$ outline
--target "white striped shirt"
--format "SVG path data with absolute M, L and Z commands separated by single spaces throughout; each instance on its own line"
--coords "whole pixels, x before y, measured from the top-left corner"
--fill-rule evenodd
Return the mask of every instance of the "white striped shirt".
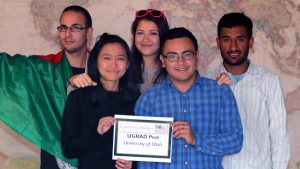
M 278 76 L 263 68 L 252 63 L 250 63 L 248 70 L 236 84 L 231 85 L 231 88 L 235 96 L 238 106 L 242 123 L 243 125 L 244 138 L 242 150 L 237 154 L 224 157 L 223 164 L 224 169 L 286 169 L 290 156 L 290 149 L 289 138 L 287 128 L 287 117 L 284 102 L 284 97 Z M 228 73 L 222 64 L 215 69 L 208 71 L 205 75 L 205 77 L 215 79 L 217 75 L 223 72 Z

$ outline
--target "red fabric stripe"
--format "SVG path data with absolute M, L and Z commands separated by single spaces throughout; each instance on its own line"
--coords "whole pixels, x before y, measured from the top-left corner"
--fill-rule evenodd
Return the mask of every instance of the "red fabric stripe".
M 56 54 L 42 55 L 37 55 L 37 57 L 38 57 L 45 60 L 50 62 L 54 64 L 56 64 L 60 62 L 62 58 L 64 51 L 60 51 L 60 52 Z

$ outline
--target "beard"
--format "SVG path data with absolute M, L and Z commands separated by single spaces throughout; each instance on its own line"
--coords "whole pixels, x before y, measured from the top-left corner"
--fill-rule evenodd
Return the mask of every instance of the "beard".
M 78 44 L 73 45 L 71 46 L 63 45 L 63 41 L 62 43 L 62 47 L 63 46 L 65 51 L 71 54 L 74 54 L 79 52 L 86 47 L 87 43 L 86 39 L 85 41 L 83 41 Z
M 249 45 L 242 56 L 241 54 L 241 57 L 237 60 L 235 60 L 235 61 L 230 58 L 230 53 L 243 53 L 240 51 L 230 51 L 225 53 L 224 51 L 221 51 L 221 55 L 223 59 L 223 61 L 227 64 L 231 66 L 237 66 L 241 65 L 248 60 L 249 49 Z

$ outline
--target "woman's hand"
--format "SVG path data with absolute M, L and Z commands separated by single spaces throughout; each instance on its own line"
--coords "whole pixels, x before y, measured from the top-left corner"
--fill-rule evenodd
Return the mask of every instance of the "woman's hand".
M 117 159 L 115 167 L 118 169 L 131 169 L 132 167 L 132 161 L 128 161 L 123 159 Z
M 104 117 L 99 120 L 97 129 L 98 133 L 102 135 L 106 133 L 114 124 L 116 122 L 115 118 L 114 118 L 111 116 L 106 116 L 108 117 Z

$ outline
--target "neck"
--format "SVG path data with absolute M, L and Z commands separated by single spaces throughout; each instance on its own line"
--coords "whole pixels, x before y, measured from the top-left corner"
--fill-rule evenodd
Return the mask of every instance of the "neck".
M 152 67 L 153 68 L 158 67 L 157 63 L 155 61 L 156 56 L 154 55 L 150 56 L 143 56 L 143 62 L 145 67 Z
M 238 65 L 230 65 L 224 62 L 223 63 L 224 66 L 226 70 L 232 74 L 233 75 L 240 75 L 246 72 L 249 66 L 249 62 L 247 61 L 243 62 L 242 64 Z
M 188 80 L 183 81 L 173 80 L 171 79 L 173 85 L 182 93 L 184 93 L 188 91 L 191 87 L 195 81 L 196 79 L 196 74 L 193 76 Z
M 72 67 L 81 68 L 85 68 L 87 55 L 87 50 L 86 48 L 82 50 L 81 50 L 78 52 L 70 53 L 66 51 L 65 50 L 67 58 L 69 62 Z
M 101 79 L 100 80 L 102 84 L 102 85 L 106 91 L 118 91 L 119 87 L 119 81 L 105 81 Z

